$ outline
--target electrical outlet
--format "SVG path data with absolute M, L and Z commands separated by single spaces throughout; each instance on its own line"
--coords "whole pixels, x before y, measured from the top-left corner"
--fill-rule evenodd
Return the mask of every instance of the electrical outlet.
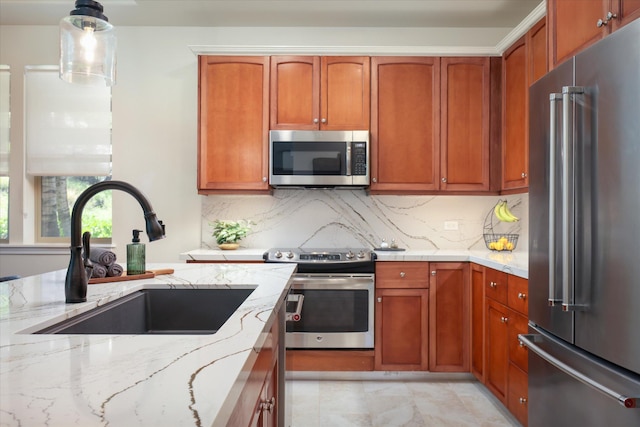
M 458 230 L 458 222 L 456 221 L 445 221 L 444 224 L 444 230 Z

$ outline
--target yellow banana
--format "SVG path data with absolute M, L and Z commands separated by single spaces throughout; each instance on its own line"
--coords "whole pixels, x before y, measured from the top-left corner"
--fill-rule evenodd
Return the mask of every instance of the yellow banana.
M 508 207 L 508 205 L 505 201 L 502 206 L 500 212 L 503 219 L 502 220 L 506 222 L 515 222 L 519 220 L 519 218 L 512 214 Z
M 501 212 L 503 204 L 506 203 L 502 200 L 499 200 L 496 204 L 494 208 L 494 213 L 497 218 L 501 221 L 505 221 L 502 216 L 502 212 Z

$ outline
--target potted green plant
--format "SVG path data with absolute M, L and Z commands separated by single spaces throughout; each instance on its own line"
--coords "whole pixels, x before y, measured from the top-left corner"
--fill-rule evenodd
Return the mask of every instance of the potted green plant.
M 231 220 L 215 220 L 213 223 L 213 235 L 219 247 L 224 250 L 228 250 L 237 249 L 239 246 L 239 241 L 245 237 L 251 229 L 251 225 L 255 224 L 251 221 L 245 220 L 239 220 L 235 221 Z

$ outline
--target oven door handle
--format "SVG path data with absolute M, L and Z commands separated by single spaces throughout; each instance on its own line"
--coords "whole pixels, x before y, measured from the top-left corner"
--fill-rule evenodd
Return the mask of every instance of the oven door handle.
M 295 311 L 291 312 L 286 312 L 286 321 L 293 321 L 298 322 L 301 318 L 301 313 L 303 305 L 304 297 L 302 294 L 290 294 L 286 297 L 288 302 L 296 302 L 296 306 Z
M 348 275 L 326 275 L 314 274 L 312 275 L 295 275 L 293 279 L 293 288 L 300 288 L 319 289 L 332 288 L 338 285 L 340 289 L 360 289 L 374 284 L 374 274 Z

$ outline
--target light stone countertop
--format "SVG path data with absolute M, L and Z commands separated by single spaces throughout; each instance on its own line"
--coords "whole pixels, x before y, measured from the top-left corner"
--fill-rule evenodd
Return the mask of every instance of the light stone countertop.
M 0 284 L 0 426 L 7 426 L 189 426 L 225 426 L 275 317 L 274 310 L 284 301 L 295 266 L 291 264 L 147 264 L 148 269 L 173 268 L 176 273 L 153 278 L 89 285 L 86 303 L 64 304 L 65 269 Z M 211 288 L 256 287 L 254 291 L 221 328 L 213 335 L 36 335 L 28 333 L 144 288 Z
M 419 261 L 442 262 L 472 262 L 524 278 L 528 278 L 528 252 L 494 252 L 487 250 L 470 251 L 466 250 L 406 250 L 404 251 L 376 251 L 378 261 Z M 221 250 L 198 249 L 180 254 L 180 260 L 203 261 L 262 261 L 263 254 L 269 248 L 261 248 L 253 249 L 241 248 L 233 251 Z

